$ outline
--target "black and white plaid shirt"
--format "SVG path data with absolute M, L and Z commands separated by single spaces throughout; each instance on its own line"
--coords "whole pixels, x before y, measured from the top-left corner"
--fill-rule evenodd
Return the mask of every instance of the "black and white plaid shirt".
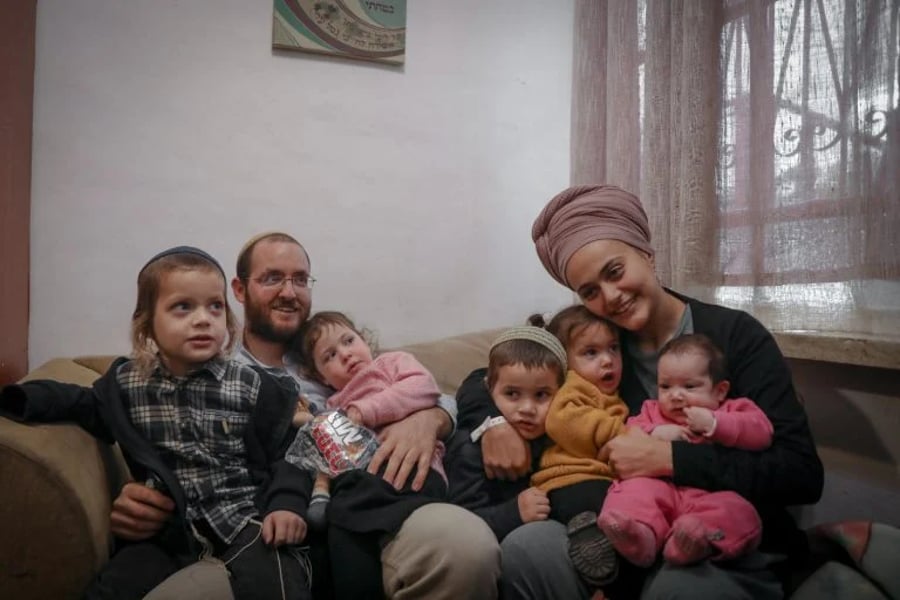
M 125 393 L 128 413 L 133 426 L 156 447 L 165 465 L 173 471 L 187 495 L 187 519 L 192 520 L 205 519 L 223 541 L 229 544 L 258 512 L 253 501 L 256 490 L 249 473 L 244 435 L 256 403 L 261 384 L 260 376 L 251 368 L 233 361 L 214 359 L 186 377 L 176 377 L 160 366 L 156 367 L 148 378 L 141 375 L 133 362 L 123 363 L 117 373 L 117 381 Z

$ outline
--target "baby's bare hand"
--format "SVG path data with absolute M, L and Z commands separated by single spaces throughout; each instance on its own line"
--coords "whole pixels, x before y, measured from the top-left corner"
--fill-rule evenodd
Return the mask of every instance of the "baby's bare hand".
M 699 434 L 706 434 L 712 432 L 715 422 L 715 418 L 713 412 L 707 408 L 699 407 L 686 407 L 684 411 L 688 428 L 693 432 Z
M 546 520 L 549 516 L 550 510 L 550 503 L 546 493 L 535 487 L 531 487 L 520 493 L 517 500 L 521 519 L 525 523 L 542 520 Z
M 357 425 L 363 425 L 363 418 L 362 414 L 359 409 L 353 406 L 347 407 L 346 414 L 347 418 Z

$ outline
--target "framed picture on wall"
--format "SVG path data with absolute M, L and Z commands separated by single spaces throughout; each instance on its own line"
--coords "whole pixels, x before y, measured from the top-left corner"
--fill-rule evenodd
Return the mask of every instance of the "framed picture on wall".
M 273 47 L 403 65 L 405 55 L 406 0 L 275 0 L 273 18 Z

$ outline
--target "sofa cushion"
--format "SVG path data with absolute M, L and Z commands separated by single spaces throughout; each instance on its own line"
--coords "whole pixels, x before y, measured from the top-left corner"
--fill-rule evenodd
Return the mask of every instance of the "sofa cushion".
M 405 351 L 414 355 L 434 376 L 441 391 L 454 395 L 462 382 L 474 369 L 487 366 L 488 351 L 493 341 L 504 329 L 500 328 L 469 333 L 434 341 L 403 346 L 392 349 Z

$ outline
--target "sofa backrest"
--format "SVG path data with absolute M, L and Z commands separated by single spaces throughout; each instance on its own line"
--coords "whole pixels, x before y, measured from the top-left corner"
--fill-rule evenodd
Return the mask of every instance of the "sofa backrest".
M 58 358 L 50 360 L 34 370 L 26 374 L 21 381 L 46 379 L 86 386 L 90 386 L 100 375 L 106 371 L 115 357 L 111 356 L 88 356 L 71 359 L 65 358 Z
M 466 376 L 474 369 L 487 366 L 488 351 L 493 340 L 505 329 L 501 328 L 478 331 L 428 342 L 403 346 L 391 349 L 405 351 L 414 355 L 432 374 L 443 392 L 453 395 Z
M 433 374 L 441 390 L 453 395 L 466 376 L 474 369 L 487 366 L 487 354 L 491 344 L 503 328 L 478 331 L 428 342 L 395 347 L 390 350 L 402 350 L 412 353 Z M 26 375 L 22 381 L 38 379 L 48 379 L 88 386 L 107 369 L 115 357 L 110 355 L 98 355 L 77 357 L 73 359 L 57 358 L 47 362 Z

